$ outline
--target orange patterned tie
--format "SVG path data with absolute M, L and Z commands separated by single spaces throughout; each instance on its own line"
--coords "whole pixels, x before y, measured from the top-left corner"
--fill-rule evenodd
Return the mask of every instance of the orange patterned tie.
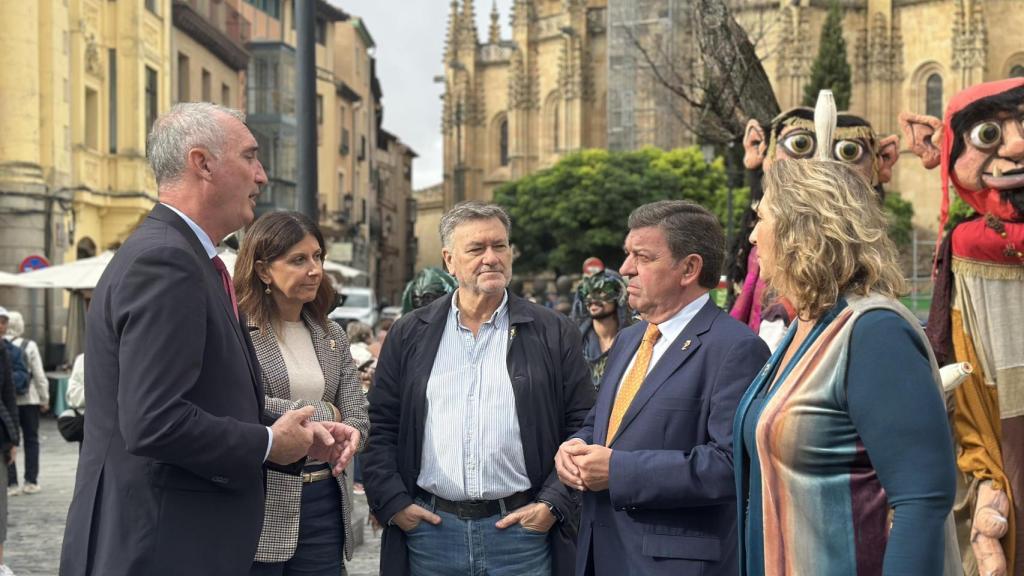
M 653 354 L 653 348 L 661 334 L 656 324 L 649 324 L 637 352 L 635 362 L 618 390 L 609 420 L 608 433 L 606 437 L 606 446 L 610 446 L 626 412 L 641 386 L 647 374 Z

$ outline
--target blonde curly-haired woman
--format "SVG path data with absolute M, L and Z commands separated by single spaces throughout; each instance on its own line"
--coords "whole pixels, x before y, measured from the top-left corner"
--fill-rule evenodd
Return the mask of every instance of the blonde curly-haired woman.
M 944 556 L 948 544 L 955 556 L 955 541 L 947 541 L 947 521 L 955 495 L 954 454 L 934 357 L 916 318 L 896 300 L 906 288 L 883 215 L 868 181 L 839 161 L 777 161 L 764 177 L 765 194 L 757 209 L 759 220 L 750 237 L 758 249 L 762 278 L 795 306 L 798 318 L 740 403 L 734 424 L 734 433 L 742 573 L 748 576 L 781 575 L 856 576 L 891 574 L 939 575 L 960 565 Z

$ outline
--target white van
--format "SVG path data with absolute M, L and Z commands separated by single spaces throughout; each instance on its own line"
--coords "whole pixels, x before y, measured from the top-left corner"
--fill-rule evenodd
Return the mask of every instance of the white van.
M 372 289 L 364 287 L 343 287 L 340 292 L 344 297 L 343 303 L 328 314 L 329 318 L 335 321 L 344 328 L 350 321 L 357 320 L 372 327 L 377 322 L 377 300 Z

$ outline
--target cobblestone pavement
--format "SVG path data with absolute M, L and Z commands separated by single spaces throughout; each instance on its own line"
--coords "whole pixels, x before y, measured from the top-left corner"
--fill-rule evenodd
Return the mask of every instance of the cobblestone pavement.
M 8 535 L 4 548 L 4 560 L 17 576 L 57 576 L 59 559 L 67 511 L 72 496 L 78 457 L 77 444 L 64 442 L 57 431 L 53 417 L 43 417 L 40 423 L 41 456 L 39 481 L 43 491 L 32 495 L 22 494 L 8 499 L 9 505 Z M 349 576 L 377 576 L 380 540 L 366 525 L 364 543 L 355 549 L 353 560 L 347 564 Z M 363 525 L 366 517 L 365 496 L 355 496 L 355 516 Z M 23 456 L 19 449 L 18 458 L 19 475 L 24 473 Z

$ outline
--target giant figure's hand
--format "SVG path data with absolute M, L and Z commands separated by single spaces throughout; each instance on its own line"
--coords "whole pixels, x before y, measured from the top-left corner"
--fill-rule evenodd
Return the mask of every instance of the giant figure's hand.
M 994 488 L 990 480 L 980 483 L 971 533 L 971 543 L 977 562 L 980 576 L 1007 576 L 1006 555 L 999 541 L 1006 533 L 1008 528 L 1009 500 L 1004 492 Z
M 271 450 L 267 460 L 280 465 L 287 465 L 297 461 L 307 454 L 313 442 L 314 436 L 314 430 L 304 425 L 314 413 L 312 405 L 294 410 L 290 410 L 277 419 L 271 428 L 273 438 Z

